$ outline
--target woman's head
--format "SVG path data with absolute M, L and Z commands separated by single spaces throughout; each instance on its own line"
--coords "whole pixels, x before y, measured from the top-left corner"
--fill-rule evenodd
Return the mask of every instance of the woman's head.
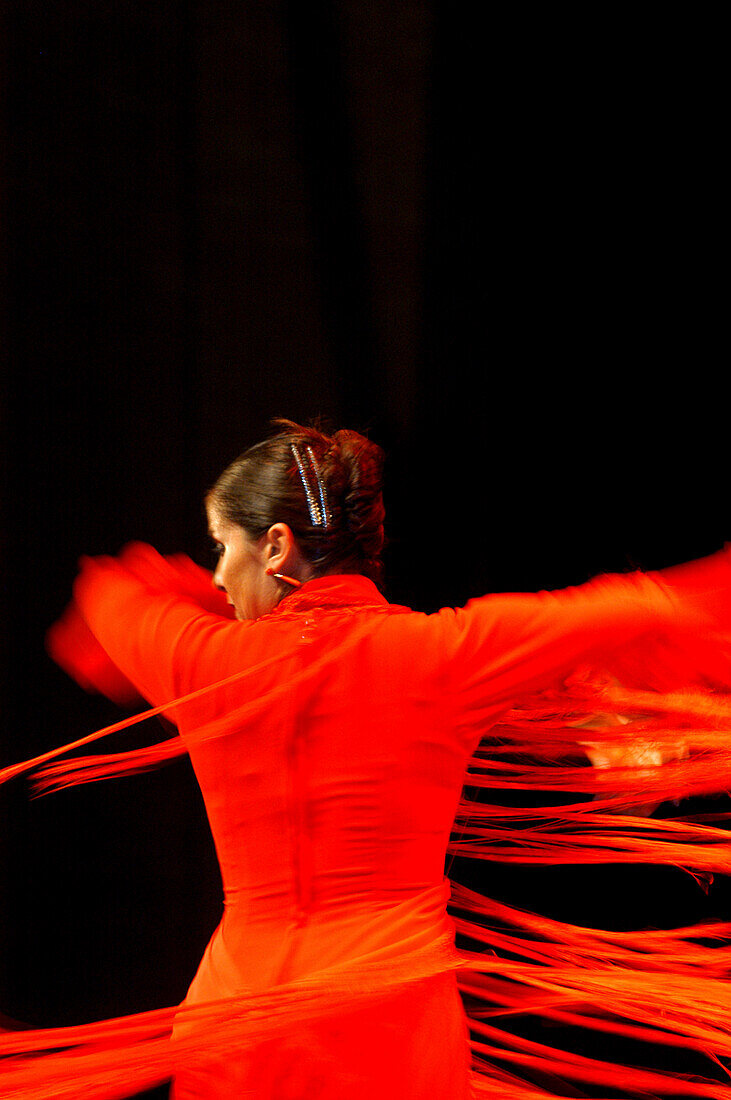
M 225 551 L 214 580 L 226 589 L 240 618 L 252 618 L 271 610 L 288 589 L 270 576 L 274 572 L 303 580 L 329 573 L 356 572 L 380 582 L 382 569 L 381 556 L 384 542 L 382 486 L 383 450 L 354 431 L 337 431 L 333 436 L 286 421 L 278 421 L 279 433 L 248 450 L 224 471 L 206 498 L 212 536 Z M 256 597 L 245 601 L 242 592 L 232 590 L 246 579 L 245 591 Z M 259 594 L 251 591 L 254 580 Z

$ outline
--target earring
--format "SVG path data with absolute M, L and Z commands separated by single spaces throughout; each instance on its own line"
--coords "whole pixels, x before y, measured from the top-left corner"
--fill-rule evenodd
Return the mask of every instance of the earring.
M 295 588 L 298 588 L 302 586 L 302 582 L 289 576 L 279 573 L 274 572 L 273 567 L 266 567 L 265 574 L 290 585 Z

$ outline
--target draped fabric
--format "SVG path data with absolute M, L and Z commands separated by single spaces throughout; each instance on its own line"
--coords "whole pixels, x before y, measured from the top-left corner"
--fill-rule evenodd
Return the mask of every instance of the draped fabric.
M 164 560 L 147 547 L 131 546 L 120 558 L 86 561 L 69 612 L 48 638 L 51 653 L 84 685 L 126 699 L 139 695 L 176 723 L 181 735 L 148 749 L 7 768 L 2 779 L 34 766 L 44 789 L 144 769 L 188 751 L 204 795 L 224 882 L 224 914 L 182 1007 L 78 1028 L 4 1035 L 3 1095 L 117 1097 L 173 1076 L 178 1100 L 245 1094 L 258 1097 L 428 1097 L 586 1095 L 731 1096 L 727 1081 L 730 925 L 620 934 L 566 924 L 519 911 L 454 882 L 448 919 L 443 856 L 509 863 L 661 863 L 684 867 L 704 881 L 731 868 L 731 844 L 721 822 L 641 817 L 640 808 L 669 797 L 725 790 L 731 785 L 729 672 L 730 553 L 661 574 L 606 577 L 564 592 L 486 597 L 430 617 L 389 605 L 362 576 L 333 576 L 311 581 L 256 623 L 232 622 L 205 574 L 183 559 Z M 576 1027 L 661 1049 L 694 1051 L 707 1065 L 691 1079 L 655 1064 L 644 1069 L 554 1046 L 545 1036 Z M 510 1024 L 525 1017 L 551 1025 L 537 1037 Z M 456 987 L 468 1011 L 473 1074 L 468 1078 L 468 1028 Z

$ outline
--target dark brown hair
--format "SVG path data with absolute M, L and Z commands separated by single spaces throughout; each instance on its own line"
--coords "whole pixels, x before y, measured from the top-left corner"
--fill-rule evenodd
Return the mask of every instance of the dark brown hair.
M 251 538 L 258 539 L 276 522 L 289 525 L 303 554 L 318 575 L 336 571 L 360 573 L 381 584 L 385 513 L 382 496 L 383 451 L 379 446 L 354 431 L 340 430 L 329 436 L 315 427 L 304 427 L 288 420 L 277 420 L 277 434 L 247 450 L 223 472 L 206 498 L 228 522 L 238 524 Z M 321 488 L 327 505 L 327 523 L 317 522 Z M 300 466 L 304 467 L 304 477 L 316 501 L 313 515 Z

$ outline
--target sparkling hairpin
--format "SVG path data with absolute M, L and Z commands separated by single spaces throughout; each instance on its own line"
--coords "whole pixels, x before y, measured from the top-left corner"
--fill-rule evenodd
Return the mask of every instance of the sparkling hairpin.
M 291 449 L 295 459 L 303 486 L 312 524 L 327 529 L 329 522 L 329 516 L 326 496 L 320 470 L 312 448 L 307 446 L 306 451 L 310 468 L 317 490 L 316 496 L 305 468 L 305 462 L 299 448 L 296 444 L 291 444 Z

